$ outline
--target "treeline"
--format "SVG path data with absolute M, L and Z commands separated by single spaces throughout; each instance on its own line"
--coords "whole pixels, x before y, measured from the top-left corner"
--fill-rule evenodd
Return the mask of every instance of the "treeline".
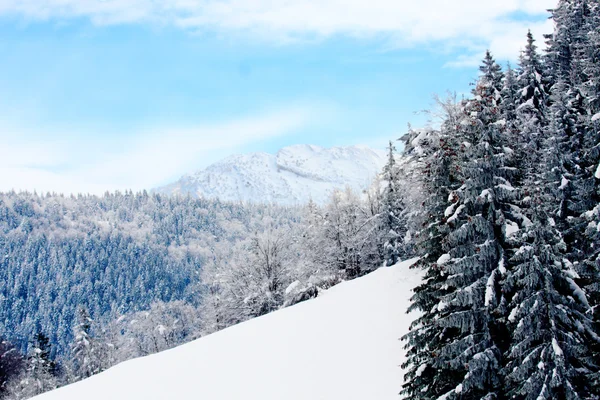
M 546 36 L 548 49 L 541 55 L 530 32 L 516 68 L 501 69 L 488 51 L 481 66 L 479 77 L 469 98 L 457 102 L 452 98 L 440 102 L 441 118 L 439 128 L 410 132 L 405 138 L 405 155 L 413 159 L 415 187 L 419 187 L 423 198 L 411 212 L 418 231 L 415 243 L 422 258 L 418 264 L 426 275 L 421 285 L 415 288 L 411 309 L 421 312 L 404 339 L 408 353 L 406 380 L 401 393 L 411 399 L 600 399 L 600 86 L 600 6 L 597 1 L 561 0 L 551 14 L 556 27 L 554 33 Z
M 126 192 L 96 196 L 65 196 L 53 194 L 0 193 L 0 336 L 4 338 L 0 356 L 0 396 L 11 399 L 23 399 L 97 373 L 124 360 L 161 351 L 243 321 L 310 298 L 336 283 L 362 275 L 386 263 L 396 261 L 404 250 L 401 218 L 394 215 L 391 201 L 384 201 L 399 183 L 395 178 L 358 195 L 349 191 L 336 191 L 327 205 L 321 206 L 311 203 L 303 207 L 287 208 L 270 205 L 233 204 L 185 197 L 168 197 L 156 194 Z

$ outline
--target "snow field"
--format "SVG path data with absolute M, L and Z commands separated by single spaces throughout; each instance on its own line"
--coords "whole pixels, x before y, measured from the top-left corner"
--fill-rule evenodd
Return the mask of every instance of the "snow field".
M 407 332 L 414 315 L 406 314 L 412 289 L 420 282 L 421 272 L 408 267 L 417 260 L 409 260 L 390 267 L 380 269 L 364 277 L 337 285 L 316 298 L 240 324 L 173 349 L 146 357 L 130 360 L 85 380 L 36 397 L 39 400 L 131 400 L 204 399 L 317 400 L 360 400 L 397 400 L 402 381 L 403 343 L 399 338 Z

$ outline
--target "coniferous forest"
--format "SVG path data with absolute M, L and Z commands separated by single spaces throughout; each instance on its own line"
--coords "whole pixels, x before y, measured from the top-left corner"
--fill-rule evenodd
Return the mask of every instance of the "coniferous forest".
M 501 68 L 488 51 L 480 66 L 480 75 L 468 99 L 442 101 L 443 116 L 439 129 L 415 131 L 406 135 L 406 154 L 414 159 L 424 194 L 422 228 L 416 240 L 426 278 L 412 297 L 412 308 L 422 313 L 404 338 L 409 356 L 402 394 L 411 399 L 594 399 L 600 396 L 599 354 L 600 218 L 600 6 L 597 1 L 561 1 L 551 14 L 556 30 L 545 37 L 548 49 L 541 53 L 532 34 L 528 33 L 517 67 Z
M 380 195 L 364 200 L 350 191 L 334 192 L 330 204 L 288 208 L 272 205 L 235 204 L 145 193 L 115 193 L 102 196 L 66 196 L 53 194 L 7 193 L 0 195 L 0 296 L 2 303 L 0 310 L 0 396 L 11 399 L 26 398 L 90 376 L 122 361 L 162 351 L 235 324 L 314 297 L 321 291 L 341 281 L 362 275 L 380 266 L 384 255 L 382 244 L 389 235 L 388 220 L 382 218 Z M 399 250 L 390 248 L 387 252 L 396 254 Z
M 410 311 L 417 311 L 409 332 L 402 338 L 407 354 L 404 383 L 398 382 L 399 399 L 600 399 L 600 4 L 594 0 L 561 0 L 550 13 L 556 30 L 539 39 L 525 33 L 518 65 L 500 65 L 489 51 L 485 54 L 469 96 L 438 98 L 429 127 L 412 130 L 390 142 L 386 165 L 370 189 L 362 193 L 335 191 L 327 204 L 290 207 L 231 203 L 143 192 L 108 193 L 103 196 L 17 193 L 0 193 L 0 398 L 23 399 L 96 374 L 122 361 L 162 351 L 244 321 L 314 297 L 331 286 L 414 256 L 425 277 L 412 294 Z

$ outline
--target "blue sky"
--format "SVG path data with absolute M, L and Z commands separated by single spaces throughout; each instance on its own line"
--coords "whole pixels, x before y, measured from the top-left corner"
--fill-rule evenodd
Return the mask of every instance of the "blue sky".
M 0 190 L 18 189 L 45 191 L 102 193 L 106 190 L 150 188 L 170 181 L 234 152 L 273 151 L 288 144 L 307 143 L 325 146 L 363 144 L 382 148 L 387 141 L 404 133 L 409 122 L 417 126 L 426 124 L 426 116 L 414 113 L 432 106 L 432 96 L 449 90 L 464 93 L 477 75 L 477 62 L 489 46 L 500 60 L 516 59 L 528 27 L 539 37 L 552 29 L 545 10 L 554 5 L 554 0 L 488 1 L 458 0 L 449 5 L 440 0 L 422 0 L 416 4 L 387 0 L 289 0 L 278 2 L 255 0 L 0 0 L 0 159 Z

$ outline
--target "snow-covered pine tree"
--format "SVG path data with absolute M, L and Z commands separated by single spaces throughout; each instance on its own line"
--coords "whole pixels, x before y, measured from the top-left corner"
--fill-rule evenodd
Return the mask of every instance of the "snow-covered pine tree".
M 555 32 L 550 36 L 547 63 L 553 67 L 556 82 L 552 88 L 551 125 L 548 133 L 554 137 L 556 162 L 554 174 L 554 186 L 560 201 L 553 216 L 566 244 L 565 258 L 571 263 L 577 274 L 575 280 L 584 290 L 591 305 L 596 333 L 600 333 L 600 240 L 600 209 L 598 205 L 600 201 L 600 121 L 600 8 L 597 2 L 584 0 L 561 0 L 552 14 L 555 25 Z M 596 358 L 600 358 L 600 348 L 596 344 L 592 349 Z M 596 376 L 596 392 L 600 391 L 600 377 Z
M 502 288 L 507 298 L 511 299 L 509 305 L 508 327 L 511 334 L 510 346 L 506 353 L 506 364 L 504 368 L 504 388 L 507 398 L 532 400 L 553 399 L 582 399 L 591 398 L 592 386 L 590 378 L 598 371 L 597 361 L 590 350 L 589 344 L 597 340 L 589 313 L 590 308 L 584 292 L 577 285 L 573 278 L 577 276 L 575 271 L 564 267 L 560 251 L 565 246 L 552 218 L 545 211 L 554 198 L 546 192 L 543 176 L 539 176 L 531 190 L 528 213 L 534 223 L 524 228 L 518 238 L 523 243 L 509 260 L 509 269 Z
M 517 79 L 517 85 L 520 95 L 517 111 L 519 137 L 517 137 L 517 157 L 521 164 L 521 168 L 527 176 L 530 170 L 541 161 L 538 157 L 544 139 L 543 128 L 547 124 L 546 113 L 548 102 L 547 79 L 544 74 L 544 66 L 541 57 L 538 53 L 532 33 L 528 31 L 527 36 L 527 43 L 520 57 Z
M 421 262 L 426 267 L 426 281 L 416 289 L 411 309 L 419 309 L 424 313 L 415 323 L 407 337 L 408 341 L 407 381 L 403 392 L 411 398 L 435 399 L 441 396 L 445 398 L 482 398 L 493 399 L 501 396 L 501 379 L 502 355 L 508 344 L 509 335 L 504 326 L 506 300 L 501 292 L 501 280 L 506 272 L 505 259 L 506 236 L 524 221 L 514 203 L 515 189 L 510 182 L 514 177 L 514 151 L 510 148 L 500 107 L 503 84 L 501 70 L 488 52 L 481 67 L 481 76 L 473 93 L 473 98 L 465 103 L 459 117 L 445 124 L 449 137 L 449 149 L 455 153 L 450 157 L 441 157 L 448 165 L 438 177 L 453 177 L 450 193 L 442 193 L 450 187 L 442 181 L 434 182 L 433 195 L 438 190 L 436 206 L 425 234 L 424 247 L 426 254 Z
M 408 335 L 408 371 L 403 393 L 410 398 L 552 398 L 598 398 L 600 382 L 598 371 L 598 326 L 600 215 L 599 197 L 600 164 L 600 94 L 600 4 L 583 0 L 564 0 L 553 13 L 558 30 L 550 39 L 550 54 L 544 59 L 538 55 L 531 32 L 527 36 L 527 46 L 522 54 L 517 77 L 508 70 L 499 99 L 494 93 L 498 91 L 487 54 L 482 67 L 482 78 L 465 108 L 464 128 L 456 140 L 467 144 L 467 149 L 455 163 L 465 178 L 464 185 L 453 191 L 444 231 L 435 212 L 430 215 L 428 228 L 422 231 L 425 254 L 420 263 L 426 270 L 426 281 L 415 290 L 412 308 L 423 311 Z
M 510 346 L 505 355 L 504 380 L 505 396 L 518 399 L 564 399 L 593 398 L 594 377 L 598 370 L 593 349 L 597 337 L 591 322 L 590 307 L 585 293 L 578 285 L 579 275 L 568 260 L 570 252 L 563 239 L 572 243 L 580 242 L 569 226 L 572 218 L 573 188 L 572 179 L 578 169 L 579 156 L 574 156 L 581 140 L 582 95 L 571 87 L 572 69 L 565 73 L 565 54 L 569 53 L 569 68 L 577 64 L 569 50 L 560 52 L 554 49 L 546 59 L 546 70 L 536 52 L 532 36 L 528 34 L 527 47 L 521 58 L 520 73 L 518 81 L 522 95 L 521 104 L 517 110 L 520 137 L 518 154 L 524 155 L 523 195 L 520 202 L 521 210 L 533 223 L 522 225 L 520 230 L 508 239 L 514 249 L 510 258 L 508 272 L 502 287 L 505 298 L 510 299 L 507 325 L 511 334 Z M 547 93 L 548 73 L 554 80 L 551 97 Z M 557 27 L 563 33 L 570 31 L 558 22 Z
M 550 125 L 537 157 L 541 162 L 530 169 L 527 179 L 527 195 L 522 200 L 521 207 L 532 222 L 524 227 L 510 239 L 516 249 L 510 258 L 508 271 L 502 290 L 510 301 L 508 308 L 509 314 L 507 323 L 511 334 L 510 346 L 506 353 L 506 364 L 504 370 L 504 389 L 508 398 L 525 399 L 579 399 L 592 398 L 594 374 L 599 370 L 592 349 L 598 338 L 593 328 L 589 305 L 585 293 L 577 284 L 578 274 L 563 254 L 567 248 L 560 230 L 565 224 L 555 223 L 562 220 L 563 207 L 569 186 L 564 172 L 565 158 L 560 152 L 561 138 L 568 136 L 573 129 L 576 112 L 571 109 L 567 93 L 558 91 L 566 86 L 561 77 L 553 88 Z
M 506 69 L 504 76 L 501 92 L 501 97 L 500 110 L 503 120 L 505 121 L 507 133 L 512 138 L 511 141 L 518 139 L 517 118 L 517 108 L 519 104 L 520 96 L 516 73 L 509 63 Z
M 449 293 L 441 298 L 436 307 L 440 314 L 437 324 L 443 327 L 456 330 L 456 336 L 446 343 L 437 356 L 436 364 L 447 365 L 457 373 L 464 374 L 459 384 L 446 393 L 439 393 L 450 398 L 497 398 L 501 389 L 500 373 L 502 362 L 502 354 L 508 340 L 507 333 L 504 328 L 502 308 L 505 302 L 501 289 L 500 282 L 506 271 L 505 264 L 506 226 L 518 223 L 519 219 L 514 210 L 515 189 L 512 185 L 513 169 L 508 167 L 514 152 L 508 145 L 499 108 L 501 86 L 498 80 L 493 78 L 498 70 L 488 55 L 481 68 L 481 76 L 473 92 L 473 98 L 465 104 L 461 133 L 461 139 L 466 147 L 465 158 L 460 163 L 465 183 L 450 194 L 451 203 L 445 213 L 449 217 L 446 222 L 450 231 L 442 246 L 446 252 L 442 269 L 448 276 L 445 283 Z
M 549 125 L 547 129 L 548 145 L 554 148 L 554 156 L 550 161 L 553 167 L 552 175 L 558 188 L 556 191 L 559 202 L 551 213 L 567 245 L 566 256 L 574 262 L 579 258 L 579 250 L 573 244 L 581 241 L 576 230 L 572 229 L 571 219 L 575 216 L 574 208 L 575 202 L 573 181 L 579 170 L 580 151 L 585 130 L 583 123 L 586 112 L 584 106 L 584 97 L 578 85 L 582 78 L 580 57 L 585 39 L 584 27 L 585 21 L 589 16 L 588 0 L 560 0 L 556 8 L 551 11 L 555 27 L 553 34 L 546 35 L 548 47 L 545 55 L 546 73 L 552 82 L 550 101 Z
M 597 332 L 600 336 L 600 4 L 595 1 L 588 3 L 589 11 L 586 17 L 583 30 L 586 34 L 581 53 L 577 54 L 583 72 L 581 82 L 575 87 L 583 94 L 585 114 L 583 120 L 583 127 L 584 131 L 578 155 L 579 168 L 573 182 L 575 197 L 575 216 L 573 220 L 580 235 L 581 241 L 578 247 L 581 251 L 582 258 L 579 265 L 579 273 L 593 309 L 593 316 Z M 600 376 L 596 376 L 596 394 L 600 397 Z M 594 347 L 594 355 L 600 359 L 600 348 Z
M 384 191 L 382 196 L 381 227 L 384 238 L 383 253 L 384 261 L 386 265 L 394 265 L 404 255 L 403 242 L 407 227 L 405 209 L 401 195 L 399 170 L 396 161 L 396 148 L 391 140 L 388 146 L 388 160 L 383 169 Z
M 79 307 L 77 324 L 74 327 L 74 340 L 71 351 L 71 365 L 69 366 L 71 378 L 70 380 L 75 381 L 84 379 L 102 371 L 101 354 L 98 353 L 102 350 L 96 343 L 95 339 L 91 335 L 92 324 L 93 322 L 86 308 L 82 306 Z
M 418 131 L 411 131 L 405 137 L 405 156 L 412 158 L 420 172 L 419 176 L 422 180 L 419 185 L 425 193 L 424 201 L 421 207 L 424 213 L 422 229 L 416 239 L 417 250 L 422 256 L 415 266 L 425 271 L 424 280 L 414 291 L 409 312 L 417 309 L 421 314 L 411 325 L 409 333 L 402 338 L 406 341 L 407 360 L 403 366 L 406 370 L 405 381 L 401 394 L 411 399 L 434 399 L 458 386 L 464 375 L 464 371 L 457 371 L 448 364 L 438 362 L 438 356 L 446 344 L 459 334 L 457 329 L 438 325 L 440 311 L 437 306 L 441 298 L 448 294 L 449 288 L 446 282 L 448 276 L 442 268 L 447 259 L 444 255 L 443 244 L 448 234 L 448 227 L 445 222 L 449 216 L 445 213 L 449 194 L 461 186 L 462 178 L 458 163 L 462 149 L 457 133 L 461 113 L 460 106 L 452 102 L 441 103 L 445 118 L 440 130 L 429 129 Z
M 482 64 L 479 68 L 480 74 L 480 79 L 486 83 L 488 94 L 494 97 L 494 99 L 499 106 L 502 98 L 501 93 L 504 86 L 504 79 L 505 75 L 502 71 L 501 67 L 495 60 L 489 50 L 486 50 Z
M 593 3 L 588 0 L 560 0 L 555 8 L 550 10 L 555 28 L 552 34 L 545 34 L 547 49 L 545 60 L 547 76 L 553 84 L 561 80 L 568 86 L 571 86 L 580 80 L 580 68 L 579 68 L 576 54 L 580 52 L 586 39 L 587 33 L 585 29 L 586 21 L 589 17 Z

